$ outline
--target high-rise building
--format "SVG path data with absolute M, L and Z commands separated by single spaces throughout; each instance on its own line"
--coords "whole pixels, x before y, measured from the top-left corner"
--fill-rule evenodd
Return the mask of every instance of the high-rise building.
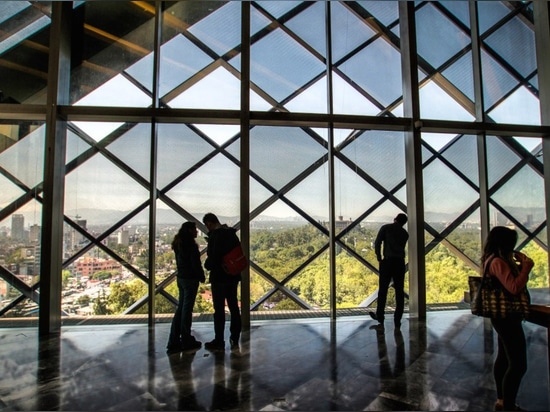
M 70 246 L 73 250 L 77 248 L 84 243 L 86 239 L 85 236 L 75 229 L 72 229 L 71 232 L 71 246 Z M 81 220 L 79 216 L 76 217 L 75 223 L 82 228 L 82 229 L 87 230 L 87 220 L 83 219 L 82 218 Z
M 30 226 L 29 239 L 30 243 L 38 243 L 40 242 L 41 230 L 41 226 L 37 225 L 38 224 L 34 224 Z
M 118 233 L 118 244 L 120 244 L 124 246 L 128 246 L 129 244 L 129 231 L 126 229 L 122 228 Z
M 25 240 L 24 217 L 22 214 L 14 214 L 13 216 L 12 214 L 11 229 L 11 238 L 14 240 L 21 241 Z

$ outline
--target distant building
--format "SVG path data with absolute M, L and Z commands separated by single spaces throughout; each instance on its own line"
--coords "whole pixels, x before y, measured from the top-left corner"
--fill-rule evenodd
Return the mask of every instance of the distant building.
M 124 246 L 128 246 L 129 244 L 129 231 L 125 229 L 121 229 L 118 233 L 118 236 L 117 243 L 122 245 Z
M 345 220 L 344 221 L 343 216 L 338 216 L 338 218 L 335 222 L 335 228 L 338 232 L 348 227 L 352 222 L 351 217 L 349 220 Z
M 34 252 L 33 254 L 34 258 L 33 267 L 32 271 L 35 276 L 40 274 L 41 253 L 41 249 L 40 245 L 36 245 L 35 247 L 34 245 Z
M 70 249 L 75 250 L 73 249 L 78 249 L 79 246 L 87 242 L 85 236 L 75 229 L 70 230 Z M 87 230 L 87 220 L 83 219 L 79 219 L 79 216 L 76 216 L 76 218 L 75 223 L 82 228 L 82 229 Z
M 343 216 L 338 216 L 337 220 L 335 222 L 335 228 L 337 232 L 339 232 L 346 228 L 352 223 L 352 219 L 351 218 L 348 220 L 344 220 Z M 329 227 L 329 222 L 324 222 L 324 226 L 328 229 Z
M 12 216 L 11 227 L 11 237 L 13 240 L 24 241 L 26 237 L 25 235 L 26 235 L 24 227 L 24 216 L 21 214 L 13 214 Z
M 40 275 L 40 265 L 41 249 L 39 245 L 29 246 L 25 246 L 18 249 L 18 253 L 20 257 L 19 263 L 12 265 L 14 266 L 9 269 L 18 276 L 30 276 L 28 277 Z
M 0 280 L 0 298 L 3 298 L 7 296 L 9 291 L 9 284 L 3 280 L 1 278 Z M 1 304 L 0 307 L 1 309 Z
M 91 278 L 93 274 L 99 271 L 115 271 L 120 272 L 122 266 L 116 260 L 112 259 L 93 258 L 89 257 L 83 257 L 76 261 L 76 274 L 82 277 L 87 277 Z
M 534 226 L 534 222 L 533 215 L 531 214 L 527 214 L 525 222 L 525 226 L 528 228 L 532 228 Z
M 38 224 L 33 224 L 30 228 L 29 241 L 32 243 L 38 243 L 40 242 L 41 232 L 41 226 L 37 225 Z

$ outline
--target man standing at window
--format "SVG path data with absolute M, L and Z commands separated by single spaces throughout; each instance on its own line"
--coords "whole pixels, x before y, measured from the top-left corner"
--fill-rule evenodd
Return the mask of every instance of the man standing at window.
M 237 294 L 239 281 L 241 280 L 241 275 L 231 275 L 226 272 L 223 267 L 223 256 L 236 246 L 239 242 L 235 229 L 229 227 L 225 224 L 222 225 L 216 215 L 212 213 L 207 213 L 203 218 L 203 222 L 209 231 L 208 238 L 207 256 L 204 266 L 210 273 L 209 279 L 211 286 L 212 298 L 214 309 L 214 327 L 215 337 L 212 341 L 205 343 L 205 348 L 212 350 L 223 350 L 225 347 L 224 335 L 225 323 L 225 304 L 226 300 L 230 313 L 230 344 L 232 348 L 238 347 L 239 340 L 242 326 Z
M 400 328 L 402 315 L 404 310 L 404 289 L 405 267 L 405 247 L 409 236 L 407 231 L 403 227 L 407 221 L 407 216 L 401 212 L 394 219 L 393 223 L 384 225 L 380 228 L 374 244 L 376 256 L 379 263 L 379 287 L 376 313 L 369 312 L 370 317 L 379 322 L 379 324 L 373 327 L 380 330 L 384 328 L 384 313 L 389 285 L 392 280 L 395 291 L 396 307 L 394 315 L 395 328 Z

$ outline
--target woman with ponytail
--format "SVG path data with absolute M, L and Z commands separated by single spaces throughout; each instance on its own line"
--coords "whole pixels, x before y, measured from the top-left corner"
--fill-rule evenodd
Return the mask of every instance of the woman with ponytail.
M 523 410 L 515 403 L 521 381 L 527 369 L 527 363 L 526 342 L 522 324 L 523 319 L 521 315 L 512 314 L 502 318 L 491 318 L 491 323 L 498 337 L 498 351 L 495 360 L 493 370 L 497 393 L 497 401 L 494 410 L 517 411 Z M 533 266 L 533 261 L 523 253 L 514 250 L 519 236 L 515 230 L 502 226 L 496 226 L 490 231 L 484 247 L 482 263 L 484 269 L 489 276 L 494 276 L 509 293 L 516 295 L 525 288 L 528 281 L 529 273 Z

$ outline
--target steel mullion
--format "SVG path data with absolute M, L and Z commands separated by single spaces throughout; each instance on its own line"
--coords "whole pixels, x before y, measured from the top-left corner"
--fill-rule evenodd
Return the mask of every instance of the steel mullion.
M 96 237 L 92 236 L 91 234 L 81 227 L 71 219 L 64 215 L 64 222 L 65 222 L 80 234 L 85 237 L 90 241 L 90 245 L 87 245 L 84 249 L 88 250 L 94 246 L 99 246 L 103 240 L 107 239 L 115 230 L 122 226 L 129 221 L 139 213 L 143 211 L 147 207 L 147 203 L 145 202 L 126 215 L 120 220 L 98 236 Z M 78 256 L 82 255 L 82 250 L 76 254 L 72 256 L 63 263 L 63 267 L 69 264 L 75 260 Z
M 423 170 L 430 164 L 435 162 L 436 159 L 440 161 L 475 191 L 479 193 L 480 187 L 472 181 L 461 171 L 452 163 L 448 160 L 446 158 L 444 155 L 445 150 L 448 150 L 448 146 L 440 151 L 435 150 L 430 145 L 422 144 L 428 151 L 432 152 L 432 156 L 427 160 L 423 164 Z M 456 141 L 465 136 L 463 135 L 449 143 L 453 144 L 457 142 Z
M 117 133 L 113 133 L 116 137 L 109 136 L 99 142 L 96 142 L 89 138 L 83 140 L 90 144 L 90 147 L 84 151 L 78 156 L 67 164 L 65 173 L 68 174 L 79 167 L 87 161 L 93 158 L 97 153 L 102 155 L 113 164 L 147 190 L 149 187 L 149 182 L 136 172 L 124 162 L 107 149 L 107 146 L 122 136 L 122 134 Z M 78 138 L 82 138 L 81 134 Z M 116 130 L 119 130 L 123 131 L 120 128 Z
M 383 186 L 375 179 L 370 176 L 370 175 L 351 160 L 347 156 L 340 152 L 334 154 L 340 161 L 346 165 L 352 170 L 368 184 L 376 190 L 383 196 L 390 200 L 397 205 L 402 204 L 394 195 L 397 191 L 406 185 L 406 179 L 401 180 L 400 182 L 395 185 L 393 189 L 388 190 Z M 355 171 L 354 168 L 358 168 Z
M 257 273 L 274 286 L 261 297 L 252 305 L 251 310 L 252 312 L 258 306 L 262 303 L 266 301 L 277 292 L 281 292 L 284 296 L 285 295 L 289 297 L 301 306 L 306 309 L 313 309 L 308 303 L 296 296 L 296 294 L 286 287 L 283 283 L 279 281 L 252 262 L 251 261 L 251 265 Z M 288 282 L 289 278 L 287 276 L 286 281 Z
M 352 231 L 358 224 L 372 213 L 379 207 L 385 203 L 386 201 L 390 201 L 401 210 L 406 213 L 406 205 L 405 205 L 391 194 L 383 196 L 371 206 L 362 213 L 349 225 L 345 228 L 336 236 L 336 240 L 340 241 L 342 237 Z M 396 187 L 392 191 L 396 191 L 399 189 Z
M 271 186 L 257 175 L 251 172 L 251 176 L 254 178 L 267 189 L 273 193 L 273 195 L 253 210 L 251 216 L 256 217 L 264 210 L 278 200 L 281 200 L 301 215 L 316 227 L 322 231 L 322 228 L 317 221 L 311 219 L 309 215 L 287 198 L 284 196 L 287 193 L 303 181 L 323 164 L 327 161 L 327 155 L 325 154 L 298 175 L 296 176 L 284 186 L 278 190 Z
M 0 265 L 0 277 L 10 285 L 16 288 L 20 292 L 27 298 L 32 300 L 37 303 L 39 303 L 37 292 L 36 294 L 37 282 L 31 286 L 28 285 L 7 269 L 2 265 Z
M 28 297 L 21 293 L 18 297 L 14 298 L 14 300 L 9 303 L 1 309 L 0 310 L 0 317 L 1 317 L 7 314 L 10 310 L 15 308 L 19 304 L 23 302 Z M 39 303 L 39 295 L 36 300 L 32 300 L 34 301 L 32 302 Z M 18 289 L 19 293 L 20 292 L 22 291 Z M 0 275 L 1 277 L 1 272 Z
M 43 199 L 38 195 L 37 189 L 41 188 L 41 184 L 36 188 L 30 189 L 22 195 L 4 207 L 0 211 L 0 221 L 5 219 L 18 210 L 24 205 L 25 205 L 33 199 L 41 203 Z
M 60 332 L 61 326 L 61 288 L 63 241 L 63 204 L 65 189 L 65 177 L 63 167 L 65 163 L 67 136 L 67 121 L 59 115 L 58 107 L 69 103 L 71 49 L 70 45 L 71 25 L 73 14 L 72 2 L 53 2 L 50 28 L 48 65 L 46 122 L 43 199 L 40 267 L 42 284 L 39 311 L 39 336 L 45 336 Z
M 491 198 L 490 203 L 491 205 L 506 217 L 518 228 L 524 233 L 528 234 L 530 231 L 518 220 L 503 207 Z
M 514 177 L 529 161 L 520 158 L 517 163 L 510 168 L 503 176 L 490 187 L 487 194 L 491 197 L 499 190 L 507 184 L 513 176 Z
M 537 159 L 535 155 L 529 151 L 522 145 L 513 138 L 506 137 L 502 136 L 497 136 L 497 137 L 520 158 L 524 165 L 528 164 L 531 168 L 535 170 L 538 175 L 544 176 L 544 168 L 542 163 Z
M 448 225 L 440 232 L 438 232 L 441 237 L 445 238 L 451 234 L 455 230 L 471 215 L 472 215 L 479 206 L 479 200 L 475 200 L 472 204 L 465 209 Z

